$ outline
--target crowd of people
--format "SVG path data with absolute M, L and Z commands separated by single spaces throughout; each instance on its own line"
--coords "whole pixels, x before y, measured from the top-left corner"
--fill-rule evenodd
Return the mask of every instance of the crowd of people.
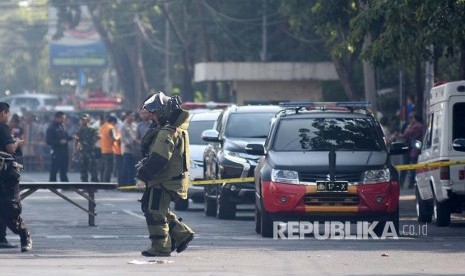
M 37 113 L 24 113 L 22 117 L 14 113 L 8 123 L 14 136 L 25 140 L 22 150 L 22 157 L 26 171 L 50 171 L 49 181 L 57 181 L 57 173 L 60 181 L 68 181 L 67 171 L 80 171 L 80 179 L 84 182 L 108 182 L 117 181 L 120 186 L 134 185 L 136 171 L 134 167 L 140 157 L 140 140 L 150 127 L 151 121 L 144 109 L 137 112 L 130 111 L 124 112 L 100 113 L 84 111 L 78 114 L 68 114 L 61 112 L 41 114 Z

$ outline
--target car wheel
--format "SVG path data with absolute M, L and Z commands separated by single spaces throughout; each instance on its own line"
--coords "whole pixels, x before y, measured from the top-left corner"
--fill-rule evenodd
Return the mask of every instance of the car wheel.
M 263 205 L 262 203 L 261 217 L 260 223 L 261 233 L 263 237 L 273 237 L 273 220 L 268 212 L 264 209 Z
M 434 196 L 433 203 L 433 221 L 437 227 L 445 227 L 450 225 L 450 217 L 451 213 L 449 203 L 447 200 L 443 202 L 438 202 L 436 198 L 436 196 Z
M 255 207 L 255 232 L 258 234 L 262 233 L 261 232 L 261 214 L 257 207 Z
M 399 206 L 394 212 L 389 215 L 389 219 L 386 221 L 381 221 L 376 225 L 374 229 L 374 233 L 379 237 L 381 237 L 384 232 L 385 229 L 388 222 L 392 222 L 394 229 L 390 228 L 389 229 L 390 231 L 386 233 L 392 234 L 392 230 L 396 231 L 395 232 L 398 237 L 400 233 L 399 231 L 400 227 L 399 216 Z
M 180 199 L 176 200 L 174 205 L 174 209 L 178 211 L 184 211 L 188 209 L 189 204 L 189 200 L 187 199 Z
M 208 216 L 212 217 L 216 215 L 217 209 L 217 204 L 216 199 L 209 198 L 205 192 L 204 199 L 204 211 L 206 216 Z
M 217 213 L 217 218 L 220 219 L 234 219 L 236 215 L 236 204 L 230 201 L 230 200 L 227 196 L 221 195 L 218 199 L 218 201 L 217 206 L 218 204 Z
M 415 185 L 416 209 L 418 222 L 425 223 L 431 223 L 432 221 L 433 209 L 429 202 L 428 201 L 421 199 L 420 193 L 417 185 Z

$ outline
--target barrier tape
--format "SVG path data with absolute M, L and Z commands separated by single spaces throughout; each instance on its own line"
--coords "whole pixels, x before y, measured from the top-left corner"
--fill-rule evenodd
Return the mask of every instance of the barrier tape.
M 244 178 L 236 178 L 222 179 L 206 180 L 190 181 L 190 185 L 214 185 L 218 184 L 237 183 L 247 183 L 254 182 L 254 177 L 248 177 Z M 125 186 L 117 188 L 119 190 L 133 190 L 137 189 L 136 186 Z
M 461 160 L 457 161 L 443 161 L 427 163 L 414 164 L 404 165 L 399 165 L 395 166 L 397 170 L 401 171 L 406 170 L 422 169 L 431 168 L 436 168 L 456 165 L 465 164 L 465 160 Z
M 394 167 L 399 171 L 419 169 L 434 168 L 457 165 L 465 164 L 465 160 L 461 160 L 457 161 L 445 161 L 426 163 L 415 164 L 403 165 L 398 165 Z M 254 177 L 248 177 L 244 178 L 237 178 L 223 179 L 205 180 L 191 181 L 189 185 L 214 185 L 218 184 L 237 183 L 249 183 L 254 182 Z M 125 186 L 117 188 L 119 190 L 137 190 L 136 186 Z

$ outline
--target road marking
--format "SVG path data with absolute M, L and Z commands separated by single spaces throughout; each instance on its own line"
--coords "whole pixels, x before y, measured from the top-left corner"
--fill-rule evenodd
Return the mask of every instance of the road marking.
M 143 215 L 139 215 L 139 214 L 132 212 L 134 211 L 127 210 L 123 210 L 124 213 L 134 216 L 138 218 L 144 219 L 145 221 L 145 217 Z
M 49 239 L 71 239 L 74 238 L 70 235 L 46 235 L 45 237 Z
M 98 239 L 117 239 L 120 237 L 116 235 L 92 235 L 93 238 Z

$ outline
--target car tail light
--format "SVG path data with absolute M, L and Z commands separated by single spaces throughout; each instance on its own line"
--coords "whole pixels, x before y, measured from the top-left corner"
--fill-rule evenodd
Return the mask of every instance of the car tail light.
M 450 180 L 450 167 L 448 166 L 443 166 L 445 167 L 440 167 L 440 180 Z

